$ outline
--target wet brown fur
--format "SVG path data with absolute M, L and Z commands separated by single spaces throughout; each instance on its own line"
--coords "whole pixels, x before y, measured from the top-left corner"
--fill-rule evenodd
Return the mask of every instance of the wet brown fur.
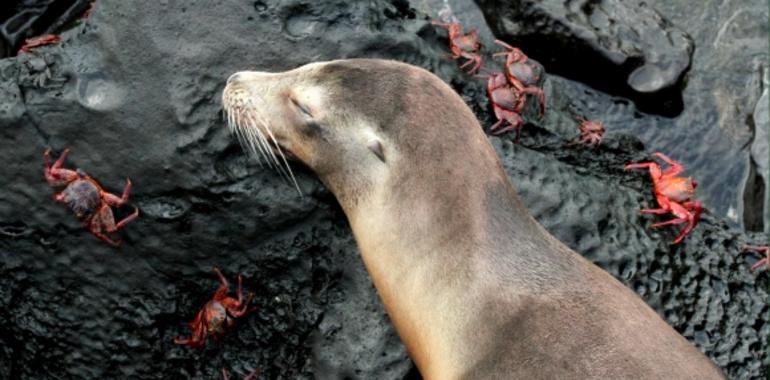
M 348 60 L 330 62 L 306 75 L 292 71 L 282 75 L 313 81 L 327 89 L 330 105 L 319 138 L 284 130 L 301 153 L 297 154 L 336 195 L 349 220 L 369 273 L 397 330 L 425 379 L 585 379 L 589 378 L 678 379 L 722 379 L 719 369 L 667 324 L 631 290 L 548 234 L 529 214 L 512 187 L 492 147 L 471 111 L 451 88 L 429 72 L 399 62 L 376 60 Z M 385 170 L 379 161 L 365 159 L 366 148 L 339 144 L 349 132 L 335 123 L 348 115 L 361 116 L 384 136 Z M 287 129 L 302 129 L 295 124 Z

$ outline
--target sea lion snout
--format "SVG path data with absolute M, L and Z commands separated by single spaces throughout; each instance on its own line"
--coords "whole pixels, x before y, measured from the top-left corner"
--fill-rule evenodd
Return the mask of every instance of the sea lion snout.
M 242 85 L 246 83 L 258 81 L 263 80 L 267 80 L 271 77 L 277 74 L 267 72 L 253 71 L 240 71 L 234 73 L 228 77 L 227 81 L 227 85 Z
M 239 82 L 237 81 L 242 80 L 243 74 L 242 76 L 241 72 L 236 72 L 228 77 L 226 84 L 230 85 L 228 84 Z
M 405 119 L 404 108 L 394 104 L 403 101 L 398 92 L 407 76 L 402 72 L 409 68 L 404 64 L 371 60 L 313 62 L 291 70 L 278 72 L 240 71 L 230 74 L 221 97 L 227 124 L 245 148 L 257 157 L 291 177 L 288 159 L 300 162 L 315 173 L 328 187 L 337 189 L 338 198 L 359 199 L 371 189 L 373 183 L 387 179 L 387 167 L 397 164 L 400 150 L 389 135 L 398 124 L 392 122 L 399 117 Z

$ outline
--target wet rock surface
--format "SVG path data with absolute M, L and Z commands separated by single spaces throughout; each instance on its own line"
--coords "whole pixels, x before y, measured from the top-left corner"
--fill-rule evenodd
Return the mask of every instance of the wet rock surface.
M 754 139 L 753 112 L 768 81 L 768 7 L 766 2 L 759 0 L 742 1 L 714 0 L 696 6 L 686 2 L 652 1 L 647 4 L 692 38 L 696 47 L 692 55 L 691 66 L 685 77 L 685 86 L 679 89 L 684 108 L 675 117 L 663 117 L 643 113 L 648 111 L 633 104 L 634 96 L 606 89 L 612 96 L 597 90 L 596 78 L 607 78 L 611 69 L 597 69 L 590 72 L 592 78 L 580 79 L 591 86 L 557 77 L 547 59 L 563 54 L 545 41 L 524 50 L 541 61 L 554 79 L 559 81 L 558 87 L 572 100 L 571 108 L 591 118 L 602 119 L 610 134 L 614 131 L 638 136 L 651 151 L 662 151 L 682 162 L 700 183 L 699 196 L 716 214 L 724 216 L 731 225 L 758 231 L 762 230 L 755 218 L 745 219 L 745 210 L 762 209 L 762 204 L 751 201 L 763 198 L 751 184 L 757 183 L 749 157 L 749 147 Z M 538 35 L 538 22 L 537 18 L 522 23 L 504 23 L 505 27 L 523 34 Z M 587 5 L 592 9 L 609 2 L 570 2 L 570 6 L 558 11 L 556 6 L 563 3 L 547 1 L 556 14 L 581 13 L 570 8 L 578 4 Z M 591 49 L 582 49 L 559 62 L 587 62 L 593 64 L 595 60 L 590 58 Z M 495 31 L 495 20 L 509 8 L 502 7 L 499 12 L 487 11 L 490 26 Z M 451 8 L 466 8 L 469 1 L 456 0 L 445 2 Z M 596 26 L 592 34 L 612 34 Z M 523 45 L 525 41 L 512 37 L 507 42 Z M 550 48 L 542 59 L 536 51 Z
M 264 379 L 328 378 L 401 379 L 417 376 L 383 309 L 360 260 L 345 218 L 331 195 L 311 174 L 296 166 L 302 198 L 274 172 L 249 159 L 223 126 L 219 97 L 228 74 L 243 69 L 282 71 L 313 61 L 352 57 L 391 58 L 428 68 L 457 89 L 486 126 L 492 124 L 483 82 L 464 76 L 453 61 L 445 60 L 446 40 L 430 26 L 427 17 L 404 1 L 351 2 L 268 1 L 229 3 L 212 8 L 207 1 L 160 1 L 139 6 L 116 0 L 100 0 L 90 20 L 64 33 L 61 44 L 0 61 L 0 157 L 5 166 L 0 177 L 0 379 L 81 378 L 210 379 L 225 367 L 243 375 L 258 367 Z M 632 105 L 556 76 L 546 81 L 548 112 L 542 123 L 525 127 L 521 146 L 500 138 L 492 138 L 507 171 L 534 216 L 557 237 L 632 288 L 732 378 L 757 379 L 767 376 L 768 274 L 747 271 L 759 256 L 738 253 L 742 244 L 766 242 L 766 236 L 726 225 L 721 212 L 711 210 L 683 245 L 671 247 L 675 231 L 649 229 L 654 218 L 636 212 L 654 203 L 648 174 L 622 171 L 622 164 L 651 158 L 641 142 L 626 129 L 611 130 L 598 151 L 566 149 L 563 145 L 577 134 L 574 111 L 598 117 L 603 106 L 613 123 L 634 114 Z M 124 245 L 116 250 L 90 236 L 62 206 L 50 200 L 53 190 L 43 181 L 41 153 L 48 147 L 73 149 L 66 166 L 83 168 L 110 191 L 119 192 L 127 176 L 135 183 L 131 201 L 143 214 L 119 234 Z M 254 310 L 220 341 L 197 351 L 172 344 L 173 337 L 189 335 L 187 323 L 216 290 L 215 264 L 230 280 L 242 272 L 245 290 L 255 292 Z
M 585 83 L 609 93 L 633 99 L 641 110 L 668 115 L 677 115 L 683 107 L 680 90 L 684 76 L 690 66 L 694 46 L 691 38 L 643 1 L 595 0 L 570 1 L 564 0 L 516 0 L 478 0 L 478 4 L 484 12 L 491 28 L 496 35 L 521 47 L 529 55 L 543 63 L 550 72 Z
M 26 38 L 59 32 L 74 23 L 83 16 L 90 5 L 90 0 L 7 0 L 0 7 L 0 58 L 16 55 Z
M 710 189 L 698 188 L 708 199 L 709 204 L 737 225 L 757 231 L 763 230 L 755 218 L 746 219 L 747 210 L 762 210 L 762 204 L 751 200 L 762 198 L 751 185 L 762 181 L 752 167 L 750 152 L 752 144 L 762 144 L 761 129 L 767 127 L 754 119 L 755 110 L 767 107 L 767 98 L 760 100 L 770 81 L 768 59 L 770 27 L 770 9 L 766 1 L 754 0 L 737 2 L 728 0 L 708 1 L 697 7 L 690 7 L 683 2 L 655 1 L 650 3 L 692 36 L 697 46 L 683 97 L 687 106 L 681 115 L 669 123 L 664 121 L 651 129 L 637 131 L 648 146 L 660 145 L 671 151 L 678 150 L 686 151 L 684 159 Z M 767 156 L 760 161 L 768 162 Z
M 745 206 L 744 217 L 744 222 L 747 229 L 757 231 L 766 230 L 770 227 L 767 223 L 770 218 L 770 205 L 766 200 L 767 187 L 770 182 L 770 147 L 770 98 L 766 87 L 763 94 L 759 100 L 752 115 L 754 134 L 750 149 L 750 171 L 744 187 L 744 202 Z

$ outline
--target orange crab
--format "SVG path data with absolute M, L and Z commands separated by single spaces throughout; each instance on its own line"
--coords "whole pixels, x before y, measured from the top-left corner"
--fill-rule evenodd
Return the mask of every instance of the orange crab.
M 626 170 L 630 169 L 645 168 L 649 169 L 654 184 L 656 200 L 661 208 L 655 209 L 642 209 L 641 213 L 661 214 L 672 213 L 676 218 L 663 222 L 652 224 L 653 228 L 669 225 L 686 223 L 687 224 L 680 232 L 672 244 L 679 244 L 684 238 L 695 226 L 699 222 L 702 209 L 701 202 L 692 200 L 698 183 L 691 178 L 685 178 L 677 175 L 683 171 L 683 165 L 657 151 L 654 155 L 671 166 L 663 172 L 656 162 L 648 162 L 625 165 Z
M 765 257 L 756 262 L 751 268 L 752 272 L 756 270 L 763 266 L 770 270 L 770 248 L 767 246 L 746 246 L 743 248 L 743 252 L 757 252 L 765 255 Z
M 522 110 L 525 104 L 525 98 L 517 94 L 513 89 L 504 74 L 499 72 L 491 73 L 488 79 L 487 91 L 495 116 L 499 120 L 489 129 L 494 134 L 501 134 L 512 130 L 516 130 L 516 142 L 520 140 L 521 131 L 524 121 L 521 115 Z
M 451 58 L 456 60 L 462 58 L 468 59 L 459 67 L 462 69 L 472 64 L 467 73 L 472 75 L 476 73 L 480 70 L 482 63 L 482 59 L 479 52 L 482 47 L 478 37 L 478 31 L 475 29 L 466 34 L 462 34 L 462 26 L 457 23 L 445 23 L 433 20 L 431 24 L 447 29 L 451 52 L 453 53 Z
M 524 96 L 528 94 L 535 96 L 538 100 L 540 113 L 541 117 L 545 112 L 545 98 L 543 90 L 537 86 L 541 75 L 541 68 L 535 64 L 519 49 L 499 40 L 493 42 L 500 45 L 506 49 L 506 51 L 493 54 L 493 57 L 506 56 L 505 70 L 505 74 L 514 91 L 520 96 Z
M 568 146 L 581 145 L 595 149 L 599 146 L 602 140 L 605 129 L 603 123 L 596 121 L 590 121 L 581 116 L 575 116 L 577 120 L 581 123 L 579 127 L 580 135 L 569 143 L 567 144 Z
M 49 34 L 41 36 L 27 39 L 17 53 L 27 53 L 31 51 L 31 50 L 40 46 L 51 44 L 59 43 L 61 40 L 60 36 L 53 34 Z
M 66 186 L 62 192 L 54 194 L 54 200 L 64 204 L 69 208 L 91 233 L 100 239 L 114 246 L 118 246 L 120 242 L 111 239 L 106 233 L 114 233 L 121 229 L 127 224 L 137 218 L 139 213 L 135 206 L 133 213 L 116 224 L 111 207 L 119 207 L 126 204 L 132 187 L 130 179 L 126 179 L 126 184 L 120 197 L 103 190 L 99 183 L 79 169 L 73 170 L 61 168 L 70 150 L 65 149 L 57 161 L 51 164 L 50 159 L 51 148 L 44 151 L 44 176 L 50 186 Z
M 206 303 L 199 311 L 193 321 L 189 322 L 189 326 L 193 330 L 191 338 L 175 338 L 174 343 L 181 345 L 187 345 L 191 347 L 204 347 L 206 339 L 210 334 L 215 340 L 223 335 L 226 329 L 231 327 L 234 323 L 234 319 L 241 317 L 249 311 L 248 306 L 253 297 L 253 293 L 249 293 L 249 298 L 243 303 L 242 276 L 238 275 L 237 299 L 227 296 L 229 289 L 229 283 L 218 268 L 214 267 L 213 269 L 218 275 L 221 285 L 214 294 L 211 300 Z

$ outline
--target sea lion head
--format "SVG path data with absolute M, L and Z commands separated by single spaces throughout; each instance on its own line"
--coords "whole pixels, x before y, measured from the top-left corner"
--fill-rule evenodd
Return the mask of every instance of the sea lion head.
M 342 203 L 357 202 L 368 197 L 373 189 L 412 186 L 411 191 L 419 191 L 419 181 L 409 181 L 420 176 L 431 176 L 444 165 L 462 166 L 468 159 L 462 146 L 478 140 L 488 143 L 473 114 L 458 95 L 440 79 L 424 69 L 394 61 L 370 59 L 351 59 L 312 63 L 289 71 L 277 73 L 242 71 L 230 75 L 223 93 L 223 104 L 230 126 L 247 148 L 260 154 L 290 174 L 285 158 L 298 160 L 314 171 Z

